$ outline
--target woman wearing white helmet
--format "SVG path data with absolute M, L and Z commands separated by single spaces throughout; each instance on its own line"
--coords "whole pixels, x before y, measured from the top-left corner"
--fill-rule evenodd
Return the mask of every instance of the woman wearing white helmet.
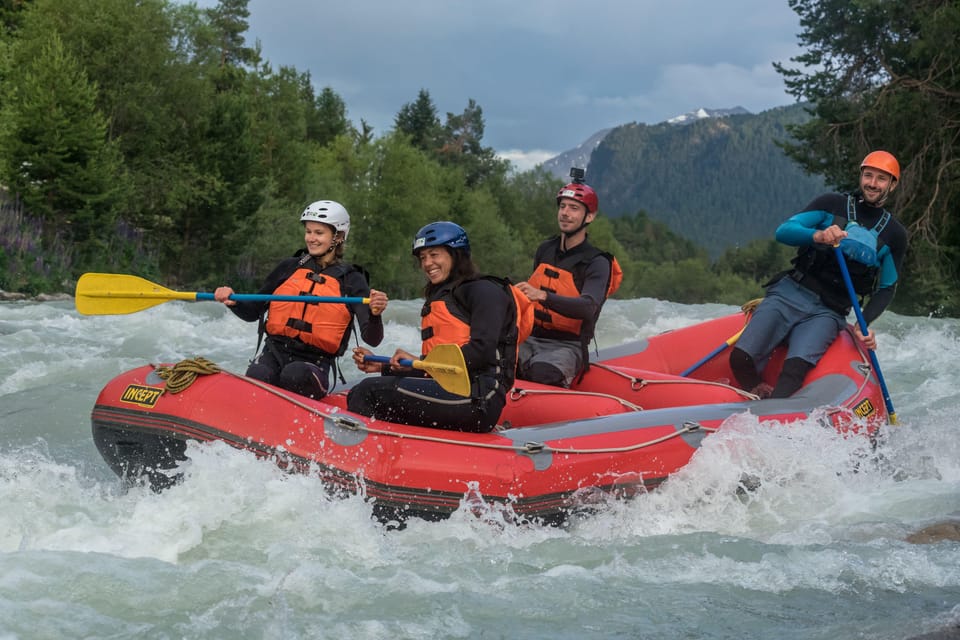
M 348 348 L 354 317 L 358 322 L 362 340 L 373 347 L 379 345 L 383 338 L 382 313 L 389 303 L 385 293 L 369 288 L 367 272 L 361 267 L 343 262 L 344 247 L 350 228 L 349 214 L 341 204 L 327 199 L 310 203 L 299 217 L 304 226 L 306 247 L 280 263 L 268 276 L 259 294 L 370 298 L 370 304 L 279 302 L 238 302 L 228 299 L 235 292 L 228 285 L 216 289 L 214 296 L 244 321 L 260 320 L 260 334 L 266 333 L 263 350 L 254 358 L 246 372 L 248 376 L 315 399 L 324 397 L 331 388 L 330 374 L 337 360 Z

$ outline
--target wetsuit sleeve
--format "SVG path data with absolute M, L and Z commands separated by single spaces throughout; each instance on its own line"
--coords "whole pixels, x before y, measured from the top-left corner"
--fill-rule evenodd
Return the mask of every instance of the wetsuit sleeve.
M 599 255 L 590 262 L 585 271 L 584 280 L 580 296 L 562 296 L 548 291 L 544 305 L 545 307 L 570 318 L 582 320 L 591 320 L 598 314 L 606 298 L 606 294 L 611 275 L 611 263 L 605 256 Z
M 375 316 L 370 311 L 369 304 L 357 304 L 350 305 L 360 327 L 360 337 L 366 344 L 376 347 L 382 342 L 384 335 L 384 328 L 381 316 Z M 350 271 L 344 279 L 345 296 L 352 297 L 370 297 L 370 287 L 364 275 L 359 271 Z
M 262 287 L 257 293 L 262 294 L 273 294 L 278 287 L 296 270 L 297 258 L 288 258 L 279 264 L 267 277 Z M 248 322 L 256 321 L 269 307 L 269 301 L 262 302 L 240 302 L 229 308 L 236 316 Z
M 501 287 L 487 280 L 476 280 L 464 283 L 458 287 L 464 303 L 470 313 L 470 340 L 462 349 L 467 368 L 472 371 L 489 367 L 497 363 L 497 348 L 501 337 L 501 333 L 510 316 L 512 301 Z
M 775 235 L 777 241 L 790 246 L 808 246 L 813 244 L 813 234 L 818 230 L 826 229 L 833 223 L 833 215 L 823 210 L 806 210 L 790 217 L 777 228 Z
M 880 252 L 880 271 L 878 279 L 878 289 L 869 299 L 863 310 L 863 318 L 868 325 L 880 316 L 893 299 L 899 275 L 908 245 L 906 229 L 898 222 L 891 221 L 884 233 L 884 246 Z
M 871 324 L 887 307 L 894 297 L 895 287 L 888 287 L 879 290 L 870 297 L 869 301 L 865 306 L 862 313 L 865 321 L 867 325 Z

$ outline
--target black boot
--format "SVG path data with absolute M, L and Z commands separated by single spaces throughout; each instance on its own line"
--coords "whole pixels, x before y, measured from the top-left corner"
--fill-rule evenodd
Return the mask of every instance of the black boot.
M 771 397 L 776 398 L 785 398 L 791 396 L 802 387 L 806 374 L 812 369 L 814 365 L 801 358 L 788 358 L 784 363 L 778 380 Z
M 729 358 L 729 363 L 733 374 L 741 388 L 748 391 L 756 388 L 763 382 L 757 370 L 754 359 L 744 351 L 739 348 L 734 347 Z

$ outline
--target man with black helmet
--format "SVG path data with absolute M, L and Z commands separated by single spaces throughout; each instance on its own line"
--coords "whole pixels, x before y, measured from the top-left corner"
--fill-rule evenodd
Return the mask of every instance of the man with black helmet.
M 844 255 L 854 289 L 861 302 L 869 297 L 862 314 L 867 325 L 876 319 L 892 301 L 908 242 L 906 229 L 883 207 L 900 180 L 900 168 L 895 156 L 879 149 L 868 154 L 860 164 L 859 191 L 851 195 L 836 193 L 823 194 L 777 228 L 776 240 L 799 248 L 791 269 L 780 274 L 768 283 L 767 292 L 730 355 L 730 365 L 741 387 L 761 397 L 787 398 L 801 388 L 806 375 L 818 362 L 844 326 L 852 304 L 834 247 L 839 245 Z M 780 374 L 773 387 L 763 379 L 761 374 L 772 351 L 784 341 L 789 347 Z M 864 337 L 857 325 L 855 333 L 868 349 L 874 349 L 877 343 L 872 329 Z
M 605 300 L 616 291 L 622 280 L 622 272 L 615 258 L 591 245 L 587 237 L 587 226 L 597 217 L 598 199 L 596 192 L 583 181 L 583 170 L 574 168 L 571 172 L 572 182 L 561 188 L 557 195 L 559 235 L 542 243 L 535 254 L 533 275 L 525 282 L 518 283 L 517 287 L 535 304 L 534 327 L 531 336 L 520 345 L 517 378 L 567 388 L 588 364 L 588 345 L 593 337 L 596 323 Z

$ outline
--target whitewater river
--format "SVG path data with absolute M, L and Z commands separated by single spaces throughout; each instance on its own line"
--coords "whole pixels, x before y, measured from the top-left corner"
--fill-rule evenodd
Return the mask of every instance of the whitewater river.
M 171 302 L 128 316 L 80 316 L 67 301 L 0 303 L 0 638 L 276 638 L 386 639 L 509 638 L 905 639 L 960 625 L 960 543 L 911 544 L 905 537 L 933 523 L 960 517 L 960 321 L 885 315 L 876 323 L 881 363 L 901 425 L 888 428 L 875 456 L 859 437 L 844 441 L 814 424 L 760 425 L 744 414 L 707 439 L 686 469 L 653 492 L 563 528 L 498 526 L 495 518 L 480 521 L 466 510 L 439 524 L 414 520 L 402 531 L 387 530 L 371 518 L 371 507 L 359 498 L 329 499 L 313 477 L 286 475 L 268 462 L 222 446 L 191 447 L 185 482 L 159 495 L 138 487 L 125 492 L 92 445 L 89 414 L 100 389 L 111 377 L 136 366 L 202 356 L 242 373 L 256 343 L 256 326 L 239 321 L 218 304 Z M 734 311 L 734 306 L 673 304 L 643 299 L 609 303 L 601 320 L 599 346 L 609 346 Z M 391 302 L 383 353 L 418 346 L 418 302 Z M 742 496 L 735 490 L 744 472 L 762 478 L 760 489 Z M 358 375 L 344 362 L 351 382 Z

